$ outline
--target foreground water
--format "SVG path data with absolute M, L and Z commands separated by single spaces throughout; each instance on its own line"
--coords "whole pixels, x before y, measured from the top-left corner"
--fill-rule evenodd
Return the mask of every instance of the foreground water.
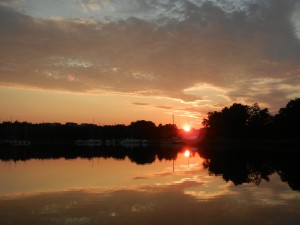
M 284 181 L 282 174 L 283 170 L 277 171 L 266 162 L 260 163 L 256 161 L 257 167 L 247 162 L 245 168 L 239 167 L 235 167 L 235 163 L 242 164 L 243 160 L 230 158 L 230 170 L 225 165 L 227 159 L 222 159 L 223 166 L 217 169 L 213 159 L 202 158 L 196 149 L 187 148 L 181 148 L 174 157 L 160 157 L 156 154 L 150 156 L 151 160 L 143 160 L 136 156 L 141 153 L 120 157 L 96 157 L 67 159 L 59 157 L 54 159 L 5 160 L 0 162 L 0 224 L 95 224 L 220 224 L 300 224 L 300 193 L 293 186 L 293 181 L 289 182 Z M 248 169 L 247 173 L 243 173 L 244 168 Z M 255 170 L 258 166 L 260 171 Z

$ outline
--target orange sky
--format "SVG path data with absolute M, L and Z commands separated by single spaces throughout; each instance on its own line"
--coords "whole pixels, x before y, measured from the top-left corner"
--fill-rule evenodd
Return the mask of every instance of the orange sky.
M 198 128 L 201 121 L 193 113 L 183 109 L 189 105 L 172 99 L 157 97 L 147 97 L 130 95 L 92 94 L 65 92 L 42 90 L 37 90 L 17 88 L 9 88 L 5 87 L 0 89 L 0 95 L 6 97 L 1 100 L 2 104 L 1 117 L 2 121 L 16 120 L 23 121 L 28 121 L 36 123 L 47 122 L 58 122 L 63 123 L 67 122 L 86 123 L 94 123 L 99 125 L 122 124 L 130 124 L 130 122 L 143 119 L 152 121 L 158 124 L 172 123 L 172 115 L 174 114 L 175 123 L 180 127 L 189 122 L 193 127 Z M 141 105 L 134 103 L 139 101 L 157 103 L 155 106 L 145 104 Z M 173 109 L 172 107 L 175 103 L 178 109 Z

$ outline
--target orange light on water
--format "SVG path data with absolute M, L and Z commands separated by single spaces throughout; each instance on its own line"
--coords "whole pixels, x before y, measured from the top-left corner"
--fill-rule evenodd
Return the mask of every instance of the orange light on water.
M 190 152 L 187 148 L 184 153 L 184 156 L 188 158 L 190 157 Z

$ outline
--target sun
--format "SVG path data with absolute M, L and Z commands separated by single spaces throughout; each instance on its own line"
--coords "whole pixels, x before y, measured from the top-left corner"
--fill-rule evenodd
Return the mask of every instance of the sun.
M 191 128 L 189 125 L 185 125 L 184 124 L 183 129 L 185 132 L 190 132 Z

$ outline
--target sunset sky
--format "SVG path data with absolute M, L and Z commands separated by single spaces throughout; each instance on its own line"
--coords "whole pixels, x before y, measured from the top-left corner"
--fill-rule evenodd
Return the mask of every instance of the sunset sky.
M 291 99 L 300 96 L 300 0 L 50 0 L 0 0 L 0 121 L 16 120 L 34 122 L 66 122 L 89 123 L 93 121 L 99 125 L 124 123 L 144 119 L 158 123 L 171 123 L 174 113 L 176 125 L 181 126 L 189 120 L 192 126 L 198 127 L 208 111 L 219 110 L 236 102 L 251 105 L 256 102 L 262 107 L 268 107 L 274 114 Z

